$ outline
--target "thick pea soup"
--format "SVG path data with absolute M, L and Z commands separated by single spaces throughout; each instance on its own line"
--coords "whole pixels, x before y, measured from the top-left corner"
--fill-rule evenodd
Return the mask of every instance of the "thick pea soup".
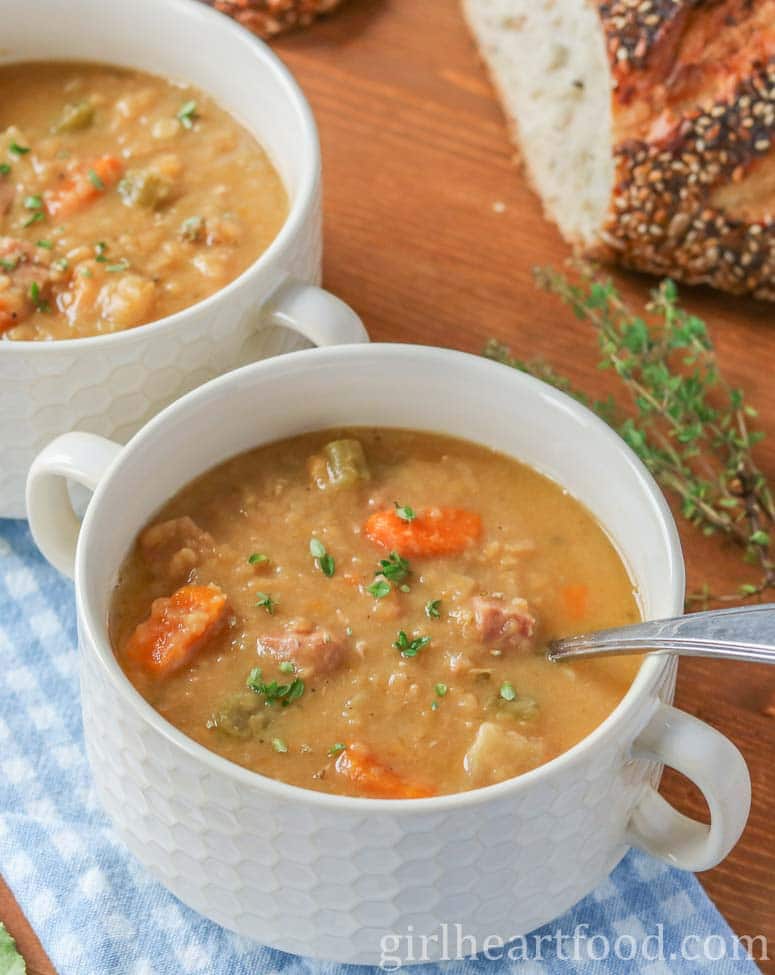
M 228 461 L 188 485 L 143 529 L 121 570 L 112 602 L 111 639 L 121 666 L 136 688 L 166 719 L 197 742 L 248 769 L 305 788 L 360 797 L 416 798 L 470 790 L 514 777 L 557 756 L 592 731 L 618 704 L 635 675 L 639 661 L 627 657 L 551 665 L 543 656 L 547 639 L 577 631 L 631 623 L 640 619 L 631 578 L 608 537 L 587 510 L 552 481 L 510 458 L 469 442 L 429 433 L 361 428 L 309 434 L 262 447 Z
M 195 304 L 228 284 L 260 256 L 281 229 L 289 207 L 282 181 L 256 139 L 211 98 L 197 88 L 138 71 L 72 62 L 10 64 L 0 70 L 0 340 L 43 340 L 75 338 L 114 332 L 151 322 Z

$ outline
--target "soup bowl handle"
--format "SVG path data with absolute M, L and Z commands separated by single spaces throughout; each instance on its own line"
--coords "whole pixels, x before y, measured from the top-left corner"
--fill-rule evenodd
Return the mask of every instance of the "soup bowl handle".
M 286 280 L 269 299 L 263 310 L 263 323 L 288 328 L 301 334 L 316 346 L 325 346 L 369 342 L 369 336 L 359 316 L 344 302 L 329 292 L 315 285 L 305 283 L 292 278 Z
M 38 454 L 29 471 L 26 489 L 26 505 L 31 533 L 35 542 L 46 559 L 63 574 L 71 578 L 74 574 L 75 555 L 80 526 L 80 521 L 73 508 L 68 490 L 68 481 L 74 482 L 93 492 L 107 470 L 123 449 L 120 445 L 106 438 L 88 433 L 72 432 L 63 435 L 54 440 Z
M 711 820 L 710 826 L 678 813 L 651 785 L 647 787 L 631 817 L 626 838 L 629 843 L 679 868 L 695 871 L 711 869 L 728 855 L 742 834 L 750 810 L 751 789 L 749 772 L 741 753 L 726 737 L 702 721 L 672 706 L 661 704 L 632 746 L 632 758 L 662 762 L 686 776 L 700 789 L 709 807 Z

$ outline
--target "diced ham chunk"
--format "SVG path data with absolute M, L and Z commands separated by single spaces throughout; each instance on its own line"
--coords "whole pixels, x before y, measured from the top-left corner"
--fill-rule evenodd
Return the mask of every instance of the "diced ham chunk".
M 474 740 L 464 757 L 464 768 L 470 779 L 473 787 L 481 787 L 514 777 L 537 766 L 543 760 L 544 746 L 540 739 L 530 738 L 516 731 L 494 722 L 483 722 L 480 727 Z
M 529 610 L 527 601 L 518 597 L 508 601 L 502 597 L 488 596 L 476 596 L 473 600 L 474 620 L 477 631 L 482 641 L 492 648 L 503 650 L 514 650 L 523 653 L 529 652 L 531 648 L 531 639 L 535 631 L 536 620 Z
M 156 677 L 165 677 L 186 665 L 218 632 L 226 621 L 228 611 L 227 596 L 215 585 L 202 586 L 188 585 L 179 589 L 169 597 L 157 598 L 152 604 L 149 617 L 138 625 L 124 647 L 124 653 L 127 660 Z
M 37 307 L 44 308 L 51 298 L 51 270 L 44 261 L 43 251 L 26 241 L 8 237 L 0 236 L 0 328 L 0 333 L 16 326 L 32 315 Z
M 140 538 L 140 546 L 143 557 L 155 575 L 176 581 L 188 576 L 214 548 L 214 541 L 211 535 L 203 530 L 187 515 L 152 525 L 143 532 Z
M 347 654 L 347 646 L 344 639 L 334 637 L 329 631 L 315 630 L 311 632 L 294 632 L 283 635 L 259 637 L 257 646 L 259 654 L 264 654 L 270 656 L 279 662 L 290 661 L 295 664 L 301 676 L 318 677 L 330 674 L 341 666 Z

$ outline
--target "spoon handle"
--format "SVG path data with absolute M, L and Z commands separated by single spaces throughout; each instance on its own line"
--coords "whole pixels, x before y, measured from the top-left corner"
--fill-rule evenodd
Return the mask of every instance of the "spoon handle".
M 689 656 L 722 658 L 775 664 L 775 604 L 771 603 L 694 613 L 671 619 L 653 621 L 551 641 L 547 653 L 550 660 L 559 661 L 591 656 L 617 655 L 625 653 L 673 653 Z

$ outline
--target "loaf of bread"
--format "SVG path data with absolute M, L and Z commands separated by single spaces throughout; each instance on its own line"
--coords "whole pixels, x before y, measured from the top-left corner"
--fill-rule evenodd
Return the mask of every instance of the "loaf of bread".
M 337 7 L 342 0 L 204 0 L 217 9 L 233 17 L 246 27 L 263 38 L 269 38 L 292 28 L 307 26 L 318 16 Z
M 463 0 L 464 11 L 500 96 L 529 175 L 547 213 L 577 250 L 590 256 L 691 283 L 705 283 L 730 292 L 775 300 L 775 0 Z

